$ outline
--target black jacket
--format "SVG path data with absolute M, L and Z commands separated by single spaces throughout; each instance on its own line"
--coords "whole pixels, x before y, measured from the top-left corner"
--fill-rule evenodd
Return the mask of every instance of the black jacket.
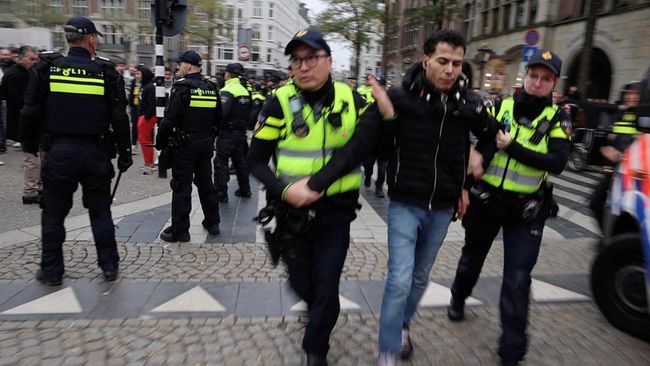
M 6 71 L 2 80 L 2 93 L 7 102 L 6 129 L 6 137 L 15 141 L 19 141 L 19 128 L 20 112 L 24 103 L 24 96 L 25 92 L 31 72 L 20 64 L 15 64 Z
M 472 94 L 456 85 L 446 93 L 440 93 L 427 83 L 422 67 L 419 62 L 408 70 L 401 87 L 390 89 L 388 94 L 395 108 L 396 118 L 377 125 L 361 125 L 350 143 L 338 151 L 326 167 L 313 176 L 308 184 L 311 189 L 320 191 L 342 172 L 351 170 L 360 164 L 362 157 L 376 144 L 377 156 L 389 160 L 388 173 L 389 197 L 393 200 L 415 205 L 428 209 L 456 207 L 466 177 L 470 143 L 469 138 L 470 130 L 479 140 L 478 151 L 483 151 L 487 145 L 492 144 L 499 124 L 482 110 L 479 114 L 474 107 L 468 109 L 475 111 L 470 117 L 460 117 L 460 104 L 466 112 L 468 105 L 478 106 L 483 104 Z
M 142 74 L 141 89 L 140 96 L 135 96 L 141 98 L 140 103 L 138 107 L 138 115 L 144 115 L 147 119 L 152 117 L 156 115 L 156 107 L 155 84 L 153 83 L 154 75 L 150 70 L 142 68 L 141 70 Z

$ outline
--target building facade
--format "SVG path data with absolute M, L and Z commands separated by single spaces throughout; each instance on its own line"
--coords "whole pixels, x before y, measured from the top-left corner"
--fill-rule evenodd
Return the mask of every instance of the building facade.
M 382 36 L 384 32 L 384 24 L 378 20 L 374 26 L 375 28 L 374 32 L 369 34 L 370 40 L 369 44 L 363 47 L 362 47 L 359 59 L 359 64 L 358 85 L 363 85 L 365 75 L 370 74 L 380 76 L 383 74 L 382 69 L 383 41 Z M 355 64 L 356 58 L 353 52 L 350 61 L 350 76 L 355 75 Z
M 445 27 L 463 32 L 468 42 L 464 71 L 472 80 L 472 85 L 485 91 L 510 94 L 520 86 L 525 68 L 526 59 L 537 48 L 548 48 L 557 53 L 564 61 L 561 81 L 557 89 L 564 91 L 578 82 L 580 57 L 585 37 L 589 0 L 484 0 L 480 1 L 459 0 L 460 17 L 445 22 Z M 596 10 L 597 17 L 589 82 L 589 94 L 582 97 L 597 101 L 616 100 L 623 85 L 640 78 L 650 65 L 650 38 L 647 33 L 650 28 L 650 0 L 602 0 L 600 8 Z M 411 63 L 420 59 L 424 40 L 431 32 L 425 25 L 414 26 L 408 22 L 409 5 L 418 6 L 418 1 L 388 0 L 389 10 L 399 17 L 398 30 L 392 36 L 389 51 L 389 73 L 398 77 Z

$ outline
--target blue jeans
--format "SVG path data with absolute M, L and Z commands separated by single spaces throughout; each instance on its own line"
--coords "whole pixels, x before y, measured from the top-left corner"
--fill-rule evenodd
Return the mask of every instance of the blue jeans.
M 388 263 L 388 274 L 383 297 L 380 321 L 379 338 L 379 344 L 380 352 L 388 352 L 399 354 L 401 347 L 401 332 L 403 324 L 409 324 L 416 311 L 419 302 L 428 284 L 430 271 L 445 237 L 454 211 L 453 208 L 429 210 L 412 205 L 391 201 L 389 206 L 388 219 L 388 248 L 389 252 Z

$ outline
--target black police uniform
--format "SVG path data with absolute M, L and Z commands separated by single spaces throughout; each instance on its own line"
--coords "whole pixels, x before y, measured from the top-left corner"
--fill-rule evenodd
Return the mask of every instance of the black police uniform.
M 123 80 L 111 62 L 102 58 L 92 59 L 90 54 L 85 48 L 71 47 L 67 57 L 54 53 L 41 54 L 41 61 L 35 65 L 36 74 L 30 79 L 21 116 L 21 132 L 24 152 L 36 153 L 39 147 L 40 133 L 44 133 L 43 147 L 46 152 L 42 169 L 43 191 L 42 202 L 42 253 L 41 270 L 37 277 L 47 283 L 53 284 L 60 283 L 64 270 L 62 247 L 65 236 L 64 220 L 72 206 L 72 199 L 79 183 L 82 187 L 83 203 L 88 210 L 100 266 L 107 280 L 114 280 L 117 274 L 119 258 L 110 208 L 111 202 L 110 184 L 115 172 L 110 160 L 114 155 L 114 141 L 119 151 L 118 167 L 122 172 L 132 165 L 129 136 L 129 126 Z M 114 139 L 109 139 L 111 129 Z
M 246 133 L 250 111 L 250 94 L 238 95 L 234 95 L 228 91 L 230 79 L 220 91 L 223 113 L 223 121 L 220 127 L 216 145 L 216 155 L 214 159 L 215 175 L 214 180 L 220 202 L 228 202 L 227 184 L 229 177 L 228 160 L 232 159 L 233 165 L 235 170 L 239 188 L 234 194 L 243 197 L 251 197 L 250 187 L 246 157 L 248 149 L 248 145 Z
M 218 96 L 218 88 L 214 83 L 204 80 L 200 73 L 196 72 L 187 75 L 173 84 L 163 120 L 159 127 L 156 143 L 158 150 L 169 147 L 171 137 L 172 177 L 170 184 L 172 191 L 172 225 L 161 234 L 161 238 L 168 241 L 189 241 L 189 215 L 191 211 L 191 201 L 192 181 L 197 187 L 202 208 L 204 215 L 203 226 L 212 234 L 219 234 L 218 225 L 220 221 L 218 200 L 216 190 L 212 181 L 211 158 L 213 154 L 214 138 L 218 124 L 221 119 L 221 107 Z

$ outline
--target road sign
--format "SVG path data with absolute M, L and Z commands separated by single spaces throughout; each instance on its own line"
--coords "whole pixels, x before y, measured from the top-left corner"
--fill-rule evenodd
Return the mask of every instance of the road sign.
M 241 61 L 247 61 L 250 59 L 251 55 L 251 50 L 249 46 L 245 45 L 240 45 L 238 49 L 239 59 Z
M 535 29 L 531 29 L 526 32 L 525 37 L 525 41 L 529 46 L 533 46 L 537 44 L 540 40 L 540 36 L 539 32 Z
M 539 49 L 538 47 L 530 46 L 524 46 L 522 50 L 522 61 L 524 62 L 528 62 L 534 53 Z

